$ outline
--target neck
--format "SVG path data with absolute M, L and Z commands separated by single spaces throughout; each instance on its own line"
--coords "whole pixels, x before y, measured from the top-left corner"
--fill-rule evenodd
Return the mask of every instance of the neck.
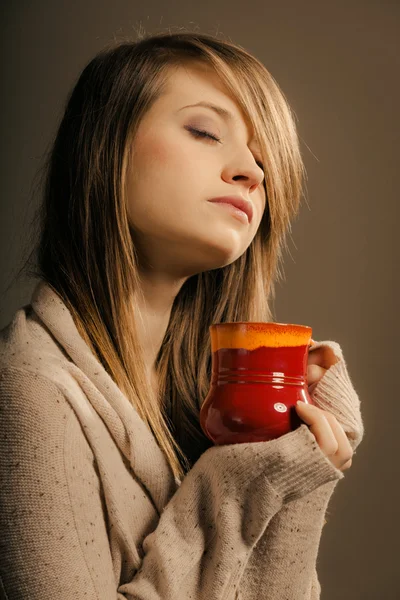
M 139 339 L 142 349 L 147 373 L 152 381 L 155 382 L 155 362 L 167 329 L 174 300 L 184 281 L 178 281 L 171 278 L 164 274 L 158 276 L 155 272 L 147 273 L 141 273 L 141 289 L 137 295 L 136 302 L 136 312 L 137 316 L 136 320 Z

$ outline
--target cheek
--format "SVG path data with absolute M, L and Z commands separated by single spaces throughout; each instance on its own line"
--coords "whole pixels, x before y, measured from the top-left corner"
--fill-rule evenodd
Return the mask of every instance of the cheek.
M 141 164 L 142 172 L 148 172 L 156 176 L 157 171 L 162 171 L 171 168 L 175 165 L 178 166 L 181 162 L 185 154 L 182 144 L 175 142 L 171 136 L 166 136 L 162 137 L 155 134 L 154 135 L 148 134 L 143 142 L 139 144 L 138 151 L 139 163 Z
M 143 231 L 147 230 L 151 223 L 158 224 L 170 219 L 170 214 L 175 214 L 176 209 L 182 210 L 183 199 L 187 197 L 187 188 L 192 177 L 190 173 L 190 167 L 193 162 L 182 144 L 170 138 L 146 135 L 146 139 L 137 143 L 135 155 L 129 168 L 127 183 L 128 214 L 130 222 Z M 194 189 L 191 183 L 190 190 Z
M 190 207 L 190 198 L 202 197 L 202 189 L 205 184 L 205 178 L 201 176 L 201 172 L 204 168 L 188 144 L 181 138 L 177 138 L 172 135 L 161 137 L 146 137 L 146 144 L 142 146 L 134 167 L 134 187 L 140 198 L 146 198 L 148 205 L 164 206 L 181 210 L 186 206 Z M 164 199 L 160 203 L 160 198 Z
M 150 169 L 154 169 L 158 168 L 162 169 L 168 166 L 173 159 L 173 151 L 169 142 L 160 140 L 156 140 L 152 143 L 150 142 L 148 146 L 144 157 L 148 164 Z

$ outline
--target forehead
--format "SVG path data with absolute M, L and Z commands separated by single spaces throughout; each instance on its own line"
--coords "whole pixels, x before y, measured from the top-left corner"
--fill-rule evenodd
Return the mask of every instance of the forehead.
M 203 64 L 196 64 L 192 65 L 180 66 L 168 74 L 165 93 L 159 100 L 163 99 L 161 108 L 170 108 L 176 113 L 183 114 L 194 106 L 196 106 L 218 115 L 230 125 L 246 127 L 248 132 L 252 133 L 252 126 L 247 117 L 215 71 L 210 66 Z M 256 143 L 257 139 L 253 136 L 252 140 Z

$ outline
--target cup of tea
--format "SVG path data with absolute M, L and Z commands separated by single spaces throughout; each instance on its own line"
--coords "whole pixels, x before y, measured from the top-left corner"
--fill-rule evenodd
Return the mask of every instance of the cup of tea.
M 313 404 L 308 391 L 307 377 L 308 351 L 313 344 L 311 326 L 270 322 L 228 322 L 214 324 L 209 327 L 211 340 L 212 360 L 212 373 L 209 391 L 200 409 L 200 424 L 206 436 L 217 445 L 264 441 L 275 439 L 299 427 L 303 422 L 297 414 L 295 407 L 298 400 Z

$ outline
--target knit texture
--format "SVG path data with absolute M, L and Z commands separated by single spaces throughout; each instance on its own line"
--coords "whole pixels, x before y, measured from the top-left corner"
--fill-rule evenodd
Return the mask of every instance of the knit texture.
M 78 600 L 123 600 L 248 600 L 265 598 L 269 600 L 318 600 L 320 593 L 316 562 L 326 508 L 336 485 L 345 475 L 327 460 L 306 424 L 273 441 L 209 447 L 179 485 L 150 430 L 81 338 L 70 314 L 60 297 L 43 282 L 37 284 L 30 303 L 17 311 L 10 324 L 0 332 L 0 595 L 11 600 Z M 363 431 L 359 399 L 351 382 L 339 344 L 327 341 L 340 360 L 329 369 L 313 391 L 314 401 L 337 416 L 355 447 L 361 442 Z

